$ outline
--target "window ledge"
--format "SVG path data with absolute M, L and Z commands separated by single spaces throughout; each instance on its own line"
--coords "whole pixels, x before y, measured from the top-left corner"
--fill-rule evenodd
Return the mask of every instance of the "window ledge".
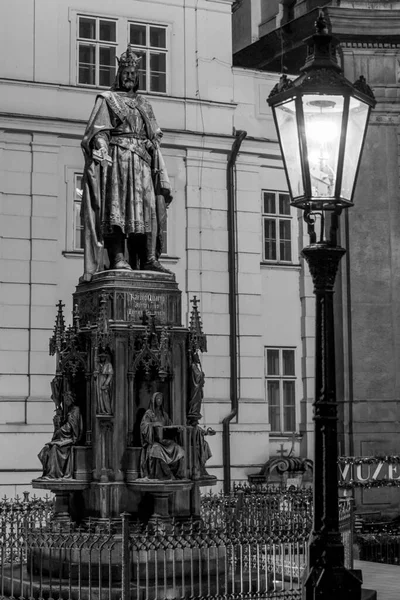
M 291 263 L 275 262 L 261 261 L 260 266 L 262 268 L 281 269 L 294 270 L 298 271 L 302 268 L 300 263 Z
M 181 257 L 176 256 L 162 255 L 160 257 L 160 261 L 172 264 L 176 264 L 179 262 L 180 258 Z
M 62 255 L 67 258 L 83 258 L 84 253 L 83 250 L 68 250 L 62 252 Z
M 67 250 L 62 252 L 62 255 L 67 258 L 71 258 L 75 259 L 78 258 L 82 258 L 84 254 L 83 250 Z M 180 259 L 181 258 L 177 256 L 161 255 L 160 260 L 163 262 L 174 264 L 178 263 Z
M 270 441 L 271 441 L 275 440 L 273 439 L 280 440 L 284 439 L 289 441 L 294 438 L 293 437 L 293 432 L 281 433 L 274 432 L 270 432 L 269 437 Z M 295 432 L 294 435 L 296 440 L 301 440 L 304 434 Z

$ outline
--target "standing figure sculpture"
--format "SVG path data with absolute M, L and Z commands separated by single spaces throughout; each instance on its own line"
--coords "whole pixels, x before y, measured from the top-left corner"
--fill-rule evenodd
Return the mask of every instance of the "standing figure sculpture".
M 187 420 L 188 424 L 195 426 L 202 417 L 200 411 L 204 393 L 203 391 L 205 380 L 205 375 L 202 369 L 198 351 L 194 350 L 191 355 L 191 367 L 190 394 L 190 398 L 188 407 Z
M 172 422 L 164 409 L 163 403 L 164 399 L 162 393 L 156 391 L 153 395 L 148 409 L 143 416 L 140 427 L 142 448 L 140 472 L 142 478 L 167 480 L 172 479 L 180 479 L 183 477 L 182 468 L 183 467 L 182 460 L 185 454 L 183 448 L 173 440 L 165 438 L 165 427 L 172 428 Z
M 204 437 L 209 435 L 212 436 L 216 434 L 216 431 L 210 427 L 204 428 L 198 425 L 195 426 L 193 431 L 194 437 L 194 443 L 196 451 L 195 458 L 195 478 L 203 479 L 206 478 L 215 479 L 215 477 L 210 475 L 206 470 L 205 465 L 208 460 L 213 456 L 208 442 Z
M 99 353 L 99 359 L 98 372 L 96 375 L 96 385 L 97 407 L 97 414 L 112 415 L 112 385 L 114 373 L 110 353 L 106 351 Z
M 38 455 L 43 467 L 43 478 L 50 479 L 71 478 L 73 469 L 72 456 L 72 447 L 77 444 L 82 434 L 83 428 L 81 413 L 79 407 L 75 405 L 73 396 L 71 392 L 67 391 L 64 395 L 63 402 L 67 413 L 62 423 L 59 422 L 59 417 L 56 415 L 54 419 L 55 430 L 51 442 L 47 443 Z
M 152 108 L 148 101 L 137 92 L 139 85 L 138 67 L 140 60 L 129 45 L 126 52 L 121 55 L 115 83 L 110 90 L 99 94 L 88 123 L 82 143 L 85 160 L 83 184 L 82 214 L 84 226 L 84 280 L 90 280 L 94 273 L 103 269 L 103 247 L 107 249 L 111 269 L 141 269 L 171 273 L 158 262 L 162 249 L 162 233 L 166 218 L 166 208 L 172 200 L 170 184 L 159 145 L 162 133 L 156 122 Z M 125 239 L 127 243 L 129 262 L 125 258 Z

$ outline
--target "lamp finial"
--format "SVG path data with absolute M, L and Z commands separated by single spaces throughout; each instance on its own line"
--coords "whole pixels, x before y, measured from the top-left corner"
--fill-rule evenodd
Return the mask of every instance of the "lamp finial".
M 324 12 L 321 10 L 317 19 L 315 22 L 315 30 L 317 34 L 327 34 L 328 32 L 327 23 L 325 17 Z

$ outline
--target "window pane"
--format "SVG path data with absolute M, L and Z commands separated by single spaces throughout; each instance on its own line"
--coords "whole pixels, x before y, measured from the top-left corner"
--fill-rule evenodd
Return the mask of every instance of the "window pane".
M 115 68 L 116 60 L 116 56 L 115 47 L 110 47 L 100 46 L 99 51 L 100 65 L 103 66 L 111 66 Z
M 86 39 L 96 39 L 96 20 L 92 18 L 79 17 L 79 37 Z
M 291 256 L 291 222 L 288 220 L 280 220 L 279 223 L 280 250 L 280 261 L 291 261 L 292 257 Z
M 283 381 L 283 397 L 284 419 L 284 431 L 295 431 L 295 381 Z
M 79 44 L 79 83 L 90 85 L 95 85 L 95 45 L 89 45 Z
M 150 27 L 150 46 L 158 48 L 166 48 L 166 32 L 165 28 L 155 27 Z
M 283 215 L 290 215 L 290 198 L 288 194 L 279 194 L 279 213 Z
M 80 200 L 82 196 L 82 182 L 83 176 L 81 175 L 76 175 L 75 178 L 75 200 Z
M 268 213 L 275 214 L 276 211 L 275 194 L 274 192 L 264 192 L 264 213 Z
M 83 249 L 84 245 L 83 226 L 83 221 L 81 211 L 81 202 L 76 201 L 74 204 L 75 221 L 74 238 L 74 249 Z
M 150 91 L 166 92 L 166 55 L 162 53 L 158 54 L 152 53 L 150 55 Z
M 115 79 L 115 70 L 116 72 L 115 63 L 116 59 L 115 54 L 115 47 L 100 47 L 99 52 L 100 57 L 99 76 L 99 86 L 110 87 Z
M 275 349 L 267 349 L 267 375 L 279 375 L 279 350 Z
M 130 43 L 134 45 L 146 46 L 146 26 L 138 24 L 130 24 Z
M 114 82 L 115 78 L 115 68 L 113 67 L 100 66 L 99 71 L 99 85 L 103 87 L 111 87 Z
M 276 221 L 272 219 L 264 219 L 264 256 L 265 260 L 276 260 Z
M 280 431 L 281 428 L 280 423 L 280 412 L 279 389 L 279 381 L 267 381 L 267 392 L 269 411 L 269 418 L 272 431 Z
M 151 86 L 150 84 L 150 89 L 151 91 L 160 92 L 166 92 L 166 78 L 165 74 L 161 73 L 151 73 L 150 80 Z
M 283 375 L 286 376 L 294 376 L 295 374 L 294 350 L 283 350 L 282 352 L 283 366 Z
M 166 55 L 163 53 L 151 53 L 150 56 L 150 66 L 151 72 L 158 72 L 165 73 L 166 71 Z
M 146 73 L 147 67 L 147 56 L 145 51 L 139 50 L 134 49 L 134 51 L 137 55 L 137 56 L 141 57 L 141 60 L 139 64 L 138 75 L 139 73 L 139 89 L 142 90 L 146 91 L 147 87 L 147 77 Z
M 99 33 L 99 39 L 103 41 L 107 41 L 116 42 L 116 23 L 111 21 L 106 21 L 100 20 Z

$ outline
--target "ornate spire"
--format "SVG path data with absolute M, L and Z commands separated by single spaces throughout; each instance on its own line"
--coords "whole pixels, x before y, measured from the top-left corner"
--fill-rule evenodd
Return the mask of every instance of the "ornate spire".
M 54 355 L 56 352 L 60 352 L 62 348 L 62 344 L 64 339 L 65 333 L 65 322 L 63 312 L 64 305 L 60 299 L 57 305 L 56 305 L 58 309 L 54 328 L 53 335 L 50 339 L 49 347 L 49 351 L 50 355 Z
M 107 296 L 103 293 L 100 298 L 100 303 L 97 324 L 99 334 L 103 335 L 107 335 L 109 329 L 108 325 L 107 304 Z
M 189 329 L 190 351 L 195 352 L 199 350 L 202 352 L 207 352 L 207 341 L 206 336 L 203 332 L 201 318 L 198 309 L 198 305 L 199 301 L 195 295 L 191 301 L 193 306 L 191 312 Z

